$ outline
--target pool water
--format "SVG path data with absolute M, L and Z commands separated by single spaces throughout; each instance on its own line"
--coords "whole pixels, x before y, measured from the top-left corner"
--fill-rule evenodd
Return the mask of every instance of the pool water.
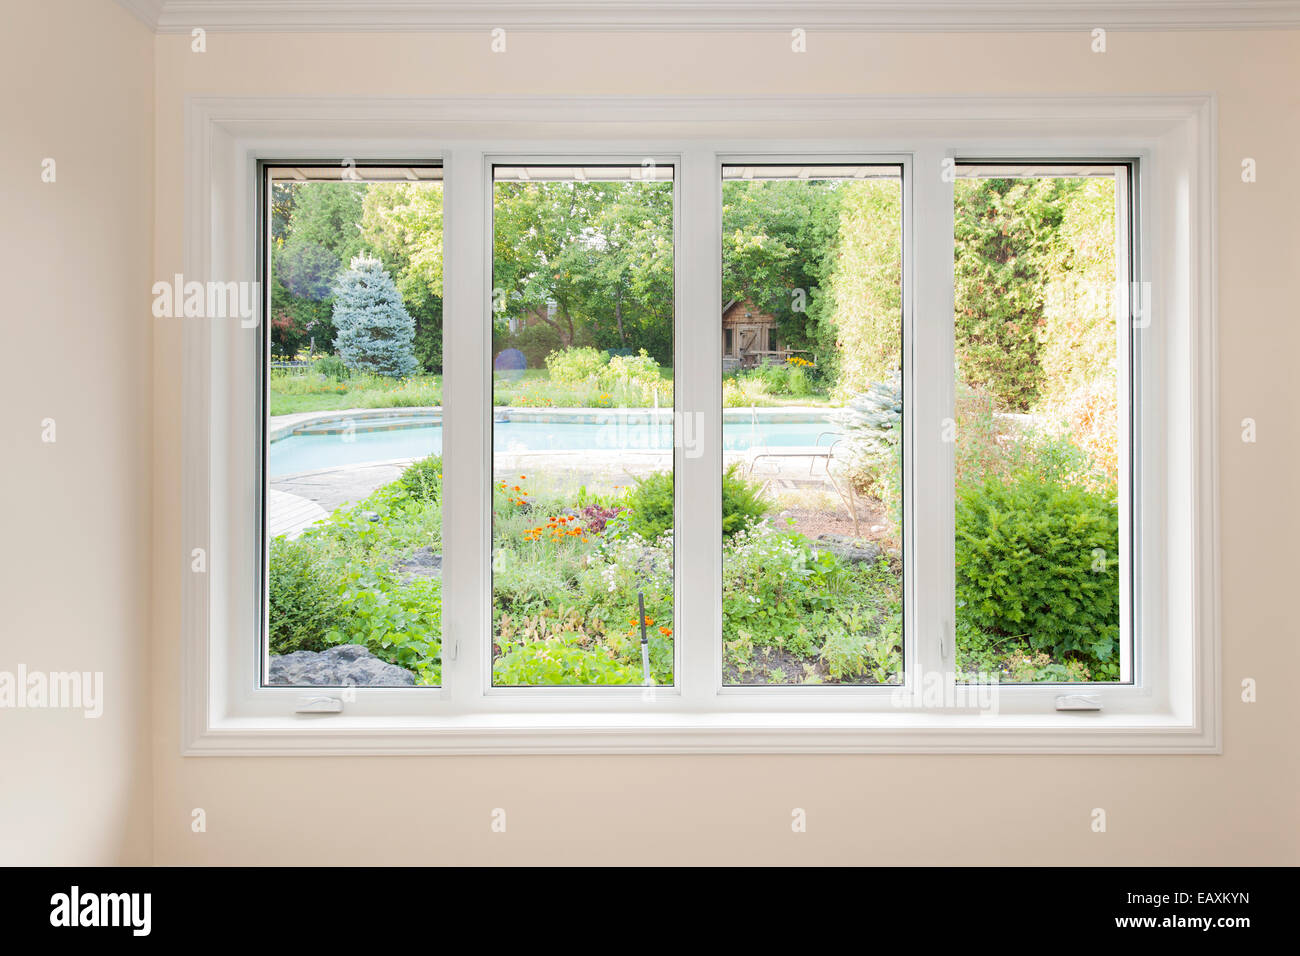
M 352 434 L 296 434 L 270 444 L 268 455 L 268 472 L 271 477 L 384 460 L 421 457 L 442 452 L 442 430 L 440 424 L 378 431 L 358 431 Z M 493 447 L 496 452 L 511 454 L 527 452 L 666 450 L 672 447 L 672 425 L 641 422 L 607 424 L 528 422 L 500 422 L 493 424 Z M 833 429 L 827 422 L 727 423 L 724 427 L 724 450 L 743 451 L 755 446 L 814 446 L 819 436 Z M 821 444 L 828 445 L 832 439 L 825 437 Z

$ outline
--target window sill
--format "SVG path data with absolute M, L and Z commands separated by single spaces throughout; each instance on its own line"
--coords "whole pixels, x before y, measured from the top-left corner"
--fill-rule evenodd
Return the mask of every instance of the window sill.
M 182 753 L 186 755 L 387 755 L 589 753 L 1149 753 L 1214 754 L 1222 752 L 1214 730 L 1169 713 L 1109 714 L 1097 712 L 997 715 L 932 711 L 838 714 L 756 712 L 701 714 L 619 714 L 551 711 L 547 713 L 466 715 L 454 717 L 373 717 L 338 715 L 267 718 L 225 718 L 192 736 Z

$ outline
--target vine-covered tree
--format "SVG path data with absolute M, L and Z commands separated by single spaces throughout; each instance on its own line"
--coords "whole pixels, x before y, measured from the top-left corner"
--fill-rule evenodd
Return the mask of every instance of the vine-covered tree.
M 990 393 L 1003 410 L 1026 411 L 1040 398 L 1044 377 L 1040 357 L 1047 286 L 1060 246 L 1058 235 L 1068 195 L 1078 189 L 1077 179 L 1015 179 L 957 180 L 955 210 L 955 332 L 957 360 L 964 382 Z
M 414 322 L 404 306 L 402 297 L 391 277 L 378 259 L 362 254 L 353 259 L 349 268 L 339 279 L 335 288 L 333 319 L 337 334 L 334 346 L 350 367 L 396 377 L 410 376 L 419 368 L 412 349 L 415 330 Z

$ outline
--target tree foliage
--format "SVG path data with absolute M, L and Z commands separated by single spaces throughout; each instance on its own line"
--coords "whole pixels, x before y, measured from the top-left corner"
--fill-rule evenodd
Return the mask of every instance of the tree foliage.
M 1060 243 L 1058 233 L 1063 217 L 1063 198 L 1077 189 L 1077 181 L 1058 178 L 1036 179 L 959 179 L 955 185 L 955 324 L 957 360 L 964 382 L 988 390 L 1005 410 L 1024 411 L 1038 400 L 1044 379 L 1040 356 L 1046 289 L 1051 269 L 1059 260 Z
M 834 334 L 828 319 L 830 310 L 825 291 L 838 225 L 837 220 L 844 184 L 825 180 L 730 181 L 723 184 L 723 300 L 747 298 L 776 320 L 779 338 L 790 348 L 813 350 L 819 366 L 826 368 L 834 361 Z
M 839 214 L 837 246 L 829 284 L 833 304 L 829 322 L 833 327 L 837 364 L 836 393 L 844 399 L 861 392 L 901 368 L 902 288 L 902 190 L 898 180 L 868 180 L 845 183 Z
M 333 318 L 338 331 L 334 346 L 350 367 L 398 377 L 413 374 L 418 367 L 412 350 L 415 328 L 395 284 L 378 259 L 363 254 L 355 257 L 336 285 Z

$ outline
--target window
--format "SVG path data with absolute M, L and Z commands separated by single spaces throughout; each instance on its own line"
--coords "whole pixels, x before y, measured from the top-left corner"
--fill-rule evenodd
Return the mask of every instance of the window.
M 1130 336 L 1129 306 L 1131 165 L 1041 163 L 959 164 L 954 193 L 955 289 L 956 667 L 963 681 L 1084 683 L 1131 681 L 1131 565 Z
M 873 98 L 829 102 L 549 101 L 526 115 L 483 103 L 460 125 L 455 102 L 325 100 L 313 105 L 198 97 L 190 103 L 186 272 L 213 281 L 264 281 L 260 322 L 187 321 L 184 487 L 188 573 L 184 583 L 184 744 L 187 753 L 889 751 L 1212 752 L 1218 748 L 1210 114 L 1204 98 L 1111 98 L 1043 103 L 973 98 L 928 101 L 917 116 Z
M 263 683 L 270 685 L 343 686 L 438 686 L 441 672 L 442 300 L 442 173 L 439 167 L 340 164 L 264 166 L 265 284 L 270 290 L 267 321 L 261 323 L 266 351 L 264 511 L 266 525 L 267 607 Z
M 752 367 L 730 370 L 723 377 L 722 583 L 724 685 L 897 685 L 903 676 L 902 431 L 902 171 L 899 166 L 755 165 L 722 166 L 722 299 L 752 303 L 766 328 L 767 352 L 755 354 Z M 777 351 L 778 328 L 787 348 Z
M 493 350 L 492 481 L 493 685 L 672 685 L 673 677 L 675 484 L 673 464 L 674 188 L 672 165 L 499 165 L 493 169 Z

